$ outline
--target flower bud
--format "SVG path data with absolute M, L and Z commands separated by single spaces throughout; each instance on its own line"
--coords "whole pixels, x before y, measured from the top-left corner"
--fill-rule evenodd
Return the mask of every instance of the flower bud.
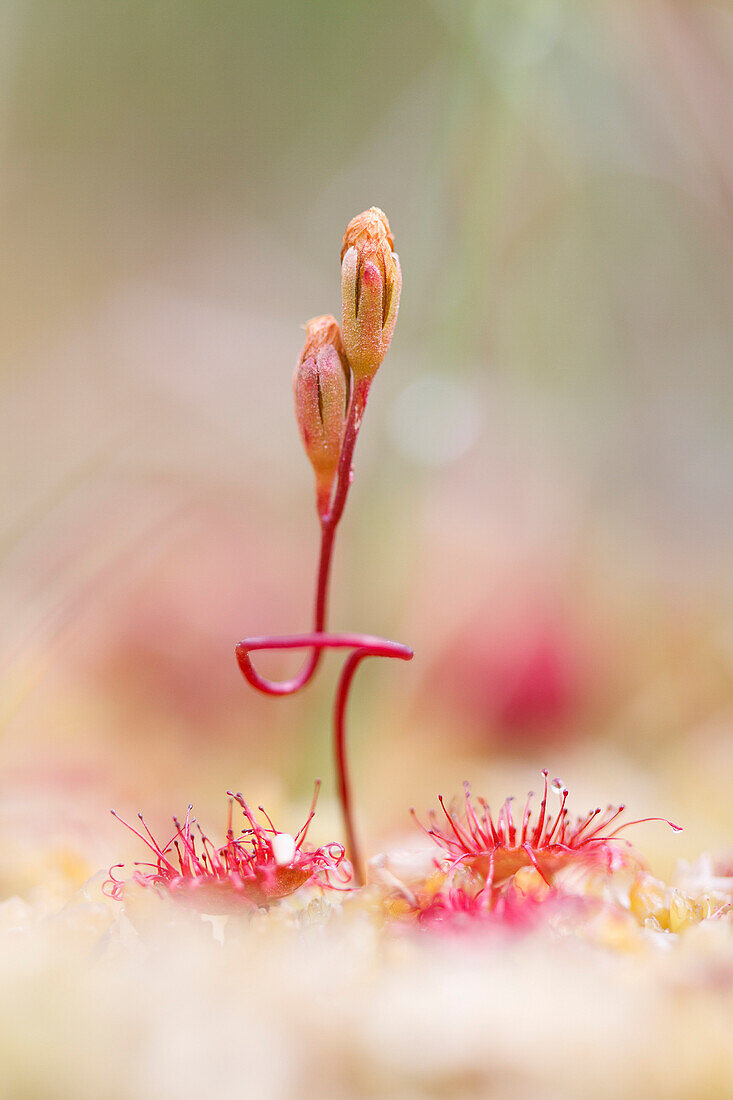
M 400 266 L 387 218 L 380 209 L 373 207 L 354 218 L 347 227 L 342 246 L 342 268 L 343 338 L 347 359 L 356 379 L 373 377 L 385 356 L 390 344 L 396 321 L 402 282 Z
M 338 324 L 333 316 L 327 315 L 311 319 L 306 325 L 306 341 L 298 361 L 293 381 L 296 417 L 306 453 L 315 471 L 318 512 L 322 517 L 328 512 L 342 448 L 349 400 L 350 375 Z

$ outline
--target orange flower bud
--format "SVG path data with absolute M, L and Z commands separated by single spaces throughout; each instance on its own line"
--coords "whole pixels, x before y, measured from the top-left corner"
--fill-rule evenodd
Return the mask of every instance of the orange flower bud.
M 342 265 L 343 341 L 348 361 L 356 379 L 373 377 L 385 356 L 390 344 L 396 321 L 402 282 L 400 266 L 387 218 L 380 209 L 373 207 L 354 218 L 347 227 L 342 246 Z
M 324 516 L 328 511 L 338 468 L 343 441 L 349 400 L 350 376 L 339 327 L 333 315 L 326 315 L 312 319 L 306 323 L 306 341 L 298 361 L 293 379 L 296 417 L 306 453 L 313 467 L 316 478 L 317 505 L 320 516 Z

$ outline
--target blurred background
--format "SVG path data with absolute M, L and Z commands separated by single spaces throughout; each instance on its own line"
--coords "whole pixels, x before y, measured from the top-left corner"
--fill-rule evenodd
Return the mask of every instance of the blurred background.
M 141 806 L 159 831 L 192 800 L 213 836 L 224 827 L 228 787 L 267 805 L 280 828 L 296 831 L 318 774 L 325 779 L 316 839 L 341 836 L 331 774 L 329 713 L 340 657 L 329 657 L 316 684 L 295 699 L 271 700 L 252 693 L 234 664 L 234 642 L 248 634 L 303 631 L 309 624 L 318 532 L 311 475 L 293 420 L 291 378 L 307 317 L 339 309 L 339 246 L 347 220 L 371 204 L 388 212 L 405 276 L 396 337 L 373 390 L 335 560 L 331 626 L 392 636 L 415 647 L 412 665 L 372 661 L 359 673 L 352 704 L 351 741 L 359 818 L 371 848 L 413 837 L 408 814 L 468 779 L 494 802 L 537 784 L 543 765 L 569 783 L 576 811 L 625 800 L 635 816 L 663 813 L 687 826 L 679 838 L 653 825 L 638 842 L 663 862 L 728 845 L 733 827 L 733 689 L 731 352 L 733 348 L 733 14 L 726 3 L 420 0 L 129 2 L 119 4 L 8 0 L 0 8 L 0 390 L 3 495 L 0 513 L 0 835 L 5 853 L 0 889 L 31 889 L 56 877 L 73 882 L 135 849 L 107 809 L 131 818 Z M 298 656 L 260 659 L 263 672 L 289 674 Z

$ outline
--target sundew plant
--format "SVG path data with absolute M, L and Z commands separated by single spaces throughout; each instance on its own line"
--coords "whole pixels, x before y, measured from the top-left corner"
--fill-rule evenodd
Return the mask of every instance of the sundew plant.
M 293 380 L 295 414 L 304 449 L 313 468 L 320 541 L 311 630 L 307 633 L 246 637 L 235 648 L 241 673 L 255 690 L 271 696 L 289 696 L 304 689 L 316 675 L 326 648 L 347 651 L 333 705 L 333 753 L 338 794 L 343 818 L 344 842 L 315 847 L 305 840 L 315 810 L 318 787 L 307 820 L 295 836 L 277 829 L 261 805 L 258 818 L 241 793 L 231 793 L 225 843 L 215 845 L 194 819 L 191 805 L 166 844 L 157 842 L 140 815 L 140 830 L 132 829 L 151 853 L 127 881 L 117 876 L 122 864 L 112 868 L 105 889 L 112 898 L 123 900 L 128 882 L 160 890 L 207 913 L 230 913 L 239 909 L 266 909 L 308 885 L 324 890 L 357 890 L 366 883 L 366 865 L 358 840 L 347 754 L 346 717 L 350 690 L 358 667 L 368 656 L 411 660 L 414 652 L 404 644 L 366 634 L 330 632 L 327 627 L 329 584 L 336 537 L 354 475 L 354 453 L 373 381 L 388 351 L 395 328 L 402 285 L 401 270 L 387 216 L 375 206 L 354 218 L 346 228 L 341 251 L 342 321 L 325 314 L 309 320 Z M 536 810 L 530 794 L 520 815 L 513 814 L 510 798 L 493 814 L 484 798 L 473 799 L 467 785 L 462 808 L 439 798 L 440 814 L 432 811 L 425 826 L 412 814 L 430 844 L 430 869 L 410 885 L 375 861 L 372 878 L 382 889 L 386 917 L 413 921 L 417 927 L 455 926 L 481 919 L 525 928 L 540 914 L 578 915 L 608 901 L 598 883 L 620 873 L 636 881 L 626 906 L 641 923 L 653 920 L 663 929 L 679 916 L 681 902 L 646 881 L 643 863 L 620 833 L 641 821 L 622 822 L 623 804 L 576 815 L 568 810 L 568 789 L 543 770 L 543 794 Z M 303 666 L 293 678 L 279 681 L 266 678 L 255 669 L 251 654 L 268 650 L 306 650 Z M 713 904 L 691 903 L 685 919 L 699 919 L 717 912 Z M 234 806 L 244 815 L 237 831 L 234 825 Z

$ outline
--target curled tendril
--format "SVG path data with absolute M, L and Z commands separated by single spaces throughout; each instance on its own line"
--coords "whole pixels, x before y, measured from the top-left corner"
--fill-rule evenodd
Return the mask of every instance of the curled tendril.
M 265 650 L 292 650 L 310 648 L 313 654 L 320 655 L 324 649 L 348 649 L 352 651 L 345 661 L 337 686 L 333 713 L 334 755 L 346 835 L 346 848 L 358 883 L 363 882 L 362 864 L 354 826 L 350 780 L 346 755 L 346 709 L 352 681 L 360 663 L 368 657 L 388 657 L 407 661 L 413 658 L 413 651 L 405 645 L 370 635 L 315 632 L 298 635 L 254 637 L 240 641 L 235 650 L 240 669 L 249 683 L 258 688 L 260 679 L 250 659 L 250 652 Z

